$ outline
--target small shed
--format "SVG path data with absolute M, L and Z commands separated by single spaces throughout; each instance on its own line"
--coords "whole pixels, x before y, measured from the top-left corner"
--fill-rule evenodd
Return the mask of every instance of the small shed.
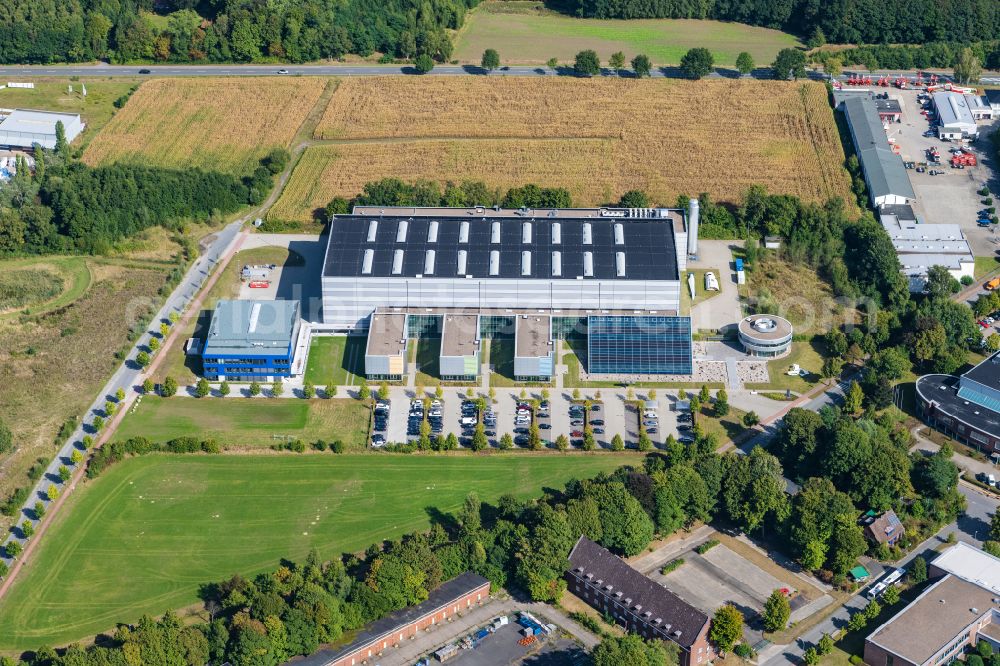
M 850 570 L 849 574 L 852 579 L 857 582 L 864 582 L 870 577 L 870 573 L 864 566 L 858 565 Z
M 767 249 L 780 249 L 782 241 L 781 237 L 777 236 L 767 236 L 764 240 L 764 247 Z

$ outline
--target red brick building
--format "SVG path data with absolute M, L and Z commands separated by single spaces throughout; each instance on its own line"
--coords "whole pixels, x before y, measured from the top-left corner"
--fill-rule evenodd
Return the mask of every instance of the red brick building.
M 569 556 L 570 567 L 565 575 L 570 591 L 602 613 L 608 614 L 628 630 L 648 639 L 659 639 L 672 642 L 680 648 L 680 666 L 695 666 L 712 661 L 717 655 L 708 640 L 710 617 L 664 587 L 640 573 L 606 549 L 581 535 Z
M 428 595 L 428 599 L 420 604 L 397 611 L 373 623 L 359 633 L 353 642 L 343 647 L 323 649 L 307 657 L 293 660 L 288 664 L 296 666 L 357 666 L 376 663 L 381 654 L 418 635 L 420 631 L 443 622 L 489 599 L 490 585 L 488 580 L 474 573 L 467 572 L 442 584 Z

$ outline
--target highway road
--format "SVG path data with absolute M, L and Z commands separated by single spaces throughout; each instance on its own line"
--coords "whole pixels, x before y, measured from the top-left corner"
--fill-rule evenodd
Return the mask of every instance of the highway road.
M 86 433 L 94 436 L 92 424 L 95 416 L 103 413 L 105 401 L 113 398 L 119 388 L 125 390 L 127 402 L 139 389 L 141 370 L 135 361 L 137 353 L 147 346 L 154 330 L 158 335 L 159 323 L 167 320 L 172 312 L 181 314 L 196 295 L 216 264 L 235 241 L 246 218 L 231 223 L 218 232 L 193 263 L 157 313 L 149 328 L 134 344 L 127 357 L 97 395 L 81 423 L 50 463 L 44 474 L 36 484 L 18 515 L 18 525 L 26 520 L 37 526 L 33 508 L 36 501 L 42 501 L 47 509 L 50 504 L 46 492 L 50 485 L 58 485 L 62 491 L 59 467 L 65 465 L 72 470 L 71 455 Z M 12 540 L 25 541 L 16 533 L 10 535 L 5 543 Z M 11 560 L 4 557 L 5 564 L 11 565 Z

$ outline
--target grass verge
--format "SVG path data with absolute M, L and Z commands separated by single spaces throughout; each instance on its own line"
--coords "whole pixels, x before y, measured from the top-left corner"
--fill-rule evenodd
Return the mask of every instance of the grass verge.
M 348 399 L 238 398 L 162 398 L 147 396 L 123 421 L 117 432 L 117 439 L 142 436 L 159 441 L 185 436 L 214 439 L 223 447 L 265 447 L 292 439 L 301 439 L 308 443 L 321 438 L 328 441 L 340 439 L 350 448 L 363 449 L 366 440 L 368 421 L 368 407 L 358 401 Z

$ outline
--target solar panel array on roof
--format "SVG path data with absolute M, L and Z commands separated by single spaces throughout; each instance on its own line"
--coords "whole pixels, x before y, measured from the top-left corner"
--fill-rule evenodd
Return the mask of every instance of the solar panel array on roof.
M 669 220 L 646 219 L 626 220 L 590 220 L 561 218 L 557 224 L 543 220 L 439 218 L 381 218 L 337 216 L 331 223 L 323 277 L 414 277 L 418 275 L 441 277 L 489 277 L 533 279 L 565 279 L 592 278 L 604 280 L 679 280 L 673 226 Z M 460 266 L 459 250 L 465 252 Z

